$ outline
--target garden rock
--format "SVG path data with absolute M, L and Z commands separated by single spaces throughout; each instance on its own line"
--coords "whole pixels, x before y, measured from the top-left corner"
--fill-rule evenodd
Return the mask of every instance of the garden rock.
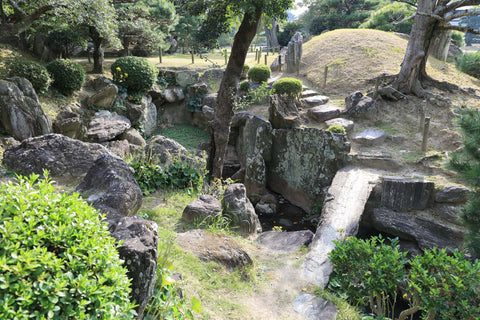
M 318 96 L 320 94 L 316 91 L 307 89 L 307 90 L 302 91 L 301 96 L 301 98 L 306 98 L 314 96 Z
M 241 233 L 246 234 L 256 233 L 262 231 L 260 222 L 250 201 L 246 195 L 246 190 L 244 184 L 236 183 L 227 187 L 224 193 L 224 197 L 222 201 L 223 213 L 226 216 L 232 221 L 232 226 L 237 228 Z
M 96 91 L 100 91 L 113 84 L 111 79 L 104 77 L 98 77 L 87 82 L 86 86 L 91 88 Z M 118 87 L 117 90 L 118 92 Z
M 137 126 L 141 127 L 144 135 L 148 137 L 154 133 L 157 128 L 157 110 L 156 106 L 152 102 L 152 97 L 148 95 L 142 98 L 141 104 L 126 103 L 127 112 L 127 116 L 130 121 L 132 126 Z
M 377 109 L 376 104 L 374 99 L 368 96 L 364 96 L 361 92 L 358 91 L 351 94 L 345 98 L 345 103 L 346 107 L 344 113 L 349 115 L 353 117 L 357 117 L 370 119 L 375 117 L 377 113 Z
M 65 109 L 60 111 L 57 116 L 53 124 L 54 133 L 58 133 L 64 135 L 73 139 L 78 139 L 82 138 L 84 133 L 86 129 L 83 124 L 81 117 L 78 113 Z
M 340 113 L 340 109 L 330 105 L 320 105 L 322 106 L 317 106 L 312 108 L 308 110 L 307 114 L 308 114 L 310 118 L 319 122 L 323 122 L 337 117 Z
M 199 111 L 195 111 L 193 114 L 193 125 L 204 129 L 208 128 L 210 123 L 214 118 L 214 109 L 206 105 L 204 105 Z
M 121 217 L 115 224 L 111 226 L 111 236 L 118 241 L 122 241 L 122 245 L 117 249 L 119 253 L 120 258 L 124 261 L 124 265 L 127 269 L 127 275 L 131 280 L 131 301 L 138 305 L 136 308 L 138 320 L 143 319 L 143 313 L 145 308 L 153 295 L 157 277 L 157 265 L 158 255 L 157 251 L 158 239 L 158 227 L 156 223 L 135 216 Z
M 175 74 L 175 79 L 177 84 L 182 87 L 185 88 L 189 86 L 198 82 L 200 78 L 199 74 L 197 71 L 191 70 L 183 70 L 181 71 L 177 71 Z
M 285 63 L 286 56 L 288 49 L 288 47 L 283 47 L 280 51 L 278 55 L 274 60 L 270 66 L 271 71 L 273 72 L 277 71 L 281 71 L 282 67 L 282 65 L 285 65 L 286 61 Z
M 383 177 L 382 182 L 381 204 L 386 208 L 397 211 L 422 210 L 429 207 L 433 204 L 435 193 L 435 187 L 433 181 L 426 181 L 422 179 L 415 179 L 400 177 Z
M 0 80 L 0 101 L 1 127 L 16 139 L 20 141 L 32 137 L 52 133 L 52 124 L 50 118 L 44 113 L 34 89 L 30 82 L 24 78 L 15 77 L 4 80 Z
M 325 104 L 329 101 L 329 97 L 321 95 L 314 95 L 316 96 L 312 96 L 302 99 L 302 100 L 307 106 L 308 107 L 314 107 Z
M 224 70 L 225 69 L 220 69 L 217 68 L 213 69 L 209 69 L 204 72 L 200 78 L 200 82 L 201 81 L 205 83 L 209 83 L 213 81 L 221 80 L 223 78 Z
M 295 300 L 294 305 L 295 312 L 296 311 L 307 319 L 312 320 L 335 320 L 337 317 L 337 313 L 338 309 L 332 302 L 316 296 L 309 294 L 303 294 Z
M 441 203 L 465 203 L 468 199 L 468 194 L 471 192 L 470 189 L 462 185 L 450 185 L 444 187 L 440 190 L 436 192 L 435 201 Z
M 325 121 L 325 125 L 326 123 L 327 127 L 334 126 L 340 126 L 344 128 L 347 133 L 351 133 L 354 127 L 354 122 L 350 120 L 342 118 L 336 118 L 329 120 Z
M 90 105 L 103 109 L 110 109 L 113 105 L 116 99 L 118 93 L 118 89 L 116 85 L 112 84 L 110 84 L 96 93 L 91 96 L 87 99 L 87 104 Z
M 146 146 L 146 142 L 145 140 L 139 132 L 134 128 L 130 128 L 120 135 L 119 138 L 121 140 L 126 140 L 131 144 L 141 147 L 145 147 Z
M 112 112 L 105 110 L 99 111 L 101 112 L 96 112 L 94 116 L 90 122 L 88 126 L 86 134 L 92 140 L 96 142 L 103 142 L 111 140 L 118 136 L 127 130 L 131 127 L 131 123 L 129 119 L 114 112 Z
M 169 88 L 165 89 L 164 94 L 164 98 L 167 102 L 172 103 L 178 102 L 184 100 L 185 98 L 182 88 L 178 88 L 174 87 L 173 88 Z
M 184 221 L 191 222 L 195 222 L 199 223 L 202 222 L 208 218 L 214 218 L 222 214 L 222 208 L 221 204 L 219 200 L 213 196 L 209 195 L 202 195 L 196 199 L 186 206 L 183 211 L 182 218 Z
M 97 158 L 94 163 L 83 180 L 76 189 L 93 207 L 112 208 L 122 215 L 132 215 L 136 214 L 142 203 L 142 192 L 137 182 L 133 176 L 134 170 L 124 161 L 118 157 L 106 153 Z
M 354 142 L 367 146 L 373 146 L 378 145 L 384 142 L 386 139 L 388 135 L 384 132 L 380 130 L 368 129 L 365 130 L 359 134 L 354 136 L 352 139 Z
M 264 232 L 257 238 L 257 242 L 261 244 L 271 250 L 287 252 L 292 251 L 296 251 L 300 250 L 304 246 L 308 246 L 311 242 L 313 238 L 314 234 L 311 230 L 302 230 L 301 231 L 287 232 L 282 232 L 270 231 Z
M 270 96 L 269 120 L 273 127 L 277 129 L 287 129 L 301 126 L 300 125 L 300 116 L 299 112 L 295 103 L 292 99 L 275 94 L 275 95 Z
M 204 95 L 205 94 L 208 92 L 208 85 L 205 83 L 195 83 L 197 84 L 190 85 L 187 89 L 187 93 L 190 97 L 202 94 Z
M 152 137 L 148 144 L 147 143 L 146 149 L 158 161 L 161 166 L 164 166 L 171 162 L 174 157 L 178 156 L 182 156 L 186 155 L 187 151 L 183 146 L 174 140 L 165 137 L 160 135 L 157 135 Z
M 180 247 L 185 250 L 192 253 L 203 261 L 212 261 L 222 265 L 229 270 L 240 269 L 250 265 L 253 263 L 249 255 L 229 236 L 222 234 L 213 234 L 206 231 L 197 229 L 198 230 L 191 230 L 187 232 L 178 234 L 177 241 Z
M 353 155 L 353 162 L 357 165 L 362 167 L 371 168 L 390 171 L 397 171 L 402 168 L 402 165 L 393 159 L 392 154 L 386 151 L 382 150 L 362 150 Z
M 45 168 L 49 171 L 50 176 L 57 177 L 67 175 L 78 177 L 85 175 L 98 157 L 104 153 L 109 152 L 106 148 L 99 144 L 93 143 L 87 143 L 58 134 L 49 134 L 41 136 L 34 137 L 24 140 L 21 144 L 7 148 L 4 153 L 3 158 L 3 164 L 10 169 L 18 173 L 25 175 L 30 175 L 31 173 L 42 174 Z
M 300 32 L 296 32 L 291 39 L 288 44 L 288 50 L 286 56 L 286 65 L 287 65 L 286 69 L 287 73 L 292 73 L 297 72 L 297 62 L 300 63 L 302 55 L 303 36 L 302 36 Z
M 209 94 L 208 94 L 204 97 L 203 104 L 208 106 L 214 109 L 216 104 L 217 94 L 218 93 L 211 93 Z
M 124 158 L 128 155 L 132 153 L 132 149 L 131 146 L 127 140 L 113 140 L 115 141 L 110 141 L 102 143 L 111 153 L 116 155 L 119 157 Z

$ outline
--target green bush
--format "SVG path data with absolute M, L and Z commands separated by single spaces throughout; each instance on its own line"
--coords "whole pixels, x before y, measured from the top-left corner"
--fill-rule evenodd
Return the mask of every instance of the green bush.
M 247 77 L 248 72 L 250 68 L 251 67 L 247 64 L 244 64 L 243 68 L 242 69 L 241 75 L 241 79 L 246 79 Z
M 244 81 L 240 83 L 240 85 L 239 90 L 244 92 L 248 92 L 248 91 L 250 88 L 250 83 L 248 81 Z
M 457 57 L 456 64 L 457 68 L 461 71 L 476 78 L 480 79 L 480 52 L 475 52 L 477 53 L 466 53 Z
M 38 176 L 32 175 L 28 178 L 20 178 L 18 183 L 9 182 L 0 184 L 0 319 L 64 319 L 68 320 L 87 319 L 133 319 L 135 315 L 134 306 L 129 300 L 130 284 L 116 250 L 115 240 L 110 236 L 106 225 L 100 222 L 98 212 L 83 201 L 77 194 L 71 195 L 56 193 L 48 180 L 38 180 Z
M 404 3 L 394 2 L 383 7 L 373 12 L 368 20 L 360 25 L 360 28 L 374 29 L 392 32 L 398 32 L 408 34 L 410 34 L 412 26 L 413 19 L 408 20 L 398 23 L 398 21 L 401 21 L 405 18 L 411 16 L 415 12 L 415 8 L 411 6 Z
M 113 80 L 125 86 L 131 92 L 147 91 L 155 84 L 159 72 L 156 66 L 147 59 L 146 58 L 131 56 L 123 57 L 118 59 L 111 65 L 111 69 Z
M 22 77 L 28 79 L 31 83 L 36 92 L 39 93 L 47 91 L 50 84 L 52 80 L 48 71 L 45 67 L 40 64 L 33 61 L 22 60 L 14 62 L 9 65 L 9 76 L 17 76 Z
M 335 126 L 330 126 L 327 130 L 332 132 L 335 133 L 341 134 L 345 134 L 346 132 L 344 127 L 340 125 L 333 125 Z
M 270 78 L 271 72 L 270 68 L 266 65 L 255 65 L 248 70 L 248 78 L 252 81 L 256 83 L 260 83 L 265 82 Z
M 282 78 L 277 81 L 273 84 L 273 88 L 275 92 L 275 93 L 290 96 L 288 97 L 293 98 L 297 99 L 299 97 L 303 90 L 303 85 L 301 81 L 297 79 L 293 78 Z
M 46 66 L 53 79 L 53 86 L 63 94 L 69 96 L 75 91 L 81 89 L 85 81 L 85 71 L 81 65 L 77 63 L 67 59 L 56 59 L 49 63 Z
M 465 38 L 464 33 L 454 30 L 451 34 L 451 40 L 453 44 L 460 48 L 465 46 Z

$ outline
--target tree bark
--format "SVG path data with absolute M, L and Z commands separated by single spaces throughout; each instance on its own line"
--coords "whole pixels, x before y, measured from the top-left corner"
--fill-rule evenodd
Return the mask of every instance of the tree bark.
M 92 72 L 95 73 L 103 73 L 104 54 L 104 50 L 102 47 L 103 39 L 98 32 L 95 27 L 91 26 L 90 29 L 90 34 L 92 39 L 93 45 L 93 55 L 92 53 L 94 64 Z
M 446 61 L 447 58 L 451 40 L 451 31 L 449 30 L 445 30 L 441 32 L 439 32 L 438 36 L 436 36 L 430 48 L 430 55 L 442 61 Z
M 222 176 L 224 162 L 227 148 L 231 122 L 234 114 L 233 109 L 233 100 L 241 74 L 249 46 L 255 36 L 262 12 L 261 8 L 257 6 L 254 12 L 245 13 L 238 31 L 235 36 L 230 57 L 221 82 L 217 97 L 213 123 L 212 125 L 213 147 L 210 162 L 210 167 L 213 177 L 221 178 Z
M 265 32 L 267 40 L 267 44 L 268 48 L 274 48 L 279 47 L 279 44 L 277 36 L 277 27 L 278 25 L 275 19 L 272 19 L 271 22 L 271 26 L 270 30 L 267 26 L 267 24 L 265 24 Z

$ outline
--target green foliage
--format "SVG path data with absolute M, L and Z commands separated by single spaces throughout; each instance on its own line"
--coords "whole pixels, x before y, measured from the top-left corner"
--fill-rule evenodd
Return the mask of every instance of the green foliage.
M 197 110 L 201 110 L 203 106 L 203 100 L 205 96 L 205 93 L 203 92 L 198 92 L 198 93 L 190 97 L 190 98 L 187 104 L 188 106 L 189 111 L 193 112 Z
M 333 125 L 335 126 L 330 126 L 327 130 L 332 132 L 335 133 L 341 134 L 345 134 L 346 132 L 344 127 L 340 125 Z
M 49 63 L 48 63 L 46 67 L 53 79 L 53 86 L 60 92 L 65 95 L 71 95 L 75 91 L 81 89 L 85 81 L 85 71 L 80 64 L 67 59 L 56 59 Z
M 283 31 L 277 33 L 278 43 L 279 41 L 280 46 L 287 46 L 289 42 L 295 33 L 300 29 L 300 25 L 298 23 L 294 22 L 287 22 L 283 27 Z
M 47 37 L 45 41 L 45 45 L 52 51 L 57 54 L 57 58 L 61 53 L 63 58 L 71 58 L 74 50 L 76 46 L 80 46 L 85 49 L 87 47 L 87 43 L 80 34 L 71 28 L 59 28 L 49 32 Z
M 480 150 L 479 146 L 480 142 L 480 114 L 479 110 L 473 109 L 457 109 L 456 112 L 459 116 L 457 121 L 464 135 L 464 147 L 459 151 L 452 154 L 450 161 L 450 166 L 461 174 L 462 177 L 473 189 L 470 195 L 470 200 L 463 209 L 462 215 L 462 219 L 468 231 L 466 237 L 466 244 L 471 253 L 476 257 L 480 257 Z
M 454 30 L 451 34 L 451 39 L 452 43 L 458 47 L 464 47 L 465 45 L 465 38 L 464 33 Z
M 266 65 L 255 65 L 248 70 L 248 78 L 252 81 L 256 83 L 260 83 L 265 82 L 270 78 L 271 72 L 270 67 Z
M 16 76 L 23 77 L 29 80 L 37 93 L 41 93 L 47 91 L 50 85 L 51 81 L 50 75 L 45 67 L 40 64 L 33 61 L 21 60 L 13 62 L 9 66 L 9 76 Z
M 413 22 L 413 18 L 406 21 L 401 21 L 410 16 L 415 12 L 415 8 L 411 6 L 404 3 L 397 2 L 393 2 L 373 12 L 366 22 L 362 23 L 359 28 L 376 29 L 386 31 L 403 33 L 410 34 Z
M 194 152 L 200 143 L 210 141 L 210 135 L 208 132 L 196 127 L 188 125 L 178 125 L 173 127 L 167 127 L 159 129 L 157 133 L 168 138 L 175 140 L 188 150 Z
M 457 57 L 456 61 L 456 65 L 459 70 L 478 79 L 480 79 L 480 52 L 476 52 L 474 53 L 466 53 Z
M 78 194 L 71 195 L 55 193 L 53 187 L 47 179 L 38 181 L 38 176 L 32 175 L 28 178 L 19 178 L 18 183 L 9 182 L 0 184 L 0 282 L 0 319 L 6 319 L 113 319 L 134 319 L 133 304 L 129 301 L 129 281 L 117 253 L 115 241 L 109 234 L 107 226 L 100 222 L 100 214 L 80 198 Z
M 250 83 L 248 81 L 244 81 L 240 83 L 239 90 L 244 92 L 248 92 L 250 88 Z
M 273 89 L 277 94 L 286 95 L 291 98 L 294 99 L 298 99 L 303 90 L 303 85 L 301 81 L 295 78 L 284 78 L 277 80 L 273 85 Z
M 116 60 L 111 66 L 111 70 L 114 81 L 119 83 L 126 87 L 129 92 L 141 92 L 149 90 L 156 82 L 158 74 L 158 70 L 155 65 L 145 58 L 130 56 L 122 57 Z

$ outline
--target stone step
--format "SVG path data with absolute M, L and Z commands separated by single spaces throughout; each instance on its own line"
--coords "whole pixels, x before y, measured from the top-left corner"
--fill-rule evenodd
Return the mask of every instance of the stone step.
M 312 96 L 302 99 L 305 103 L 306 103 L 307 107 L 313 107 L 325 104 L 329 101 L 329 97 L 321 95 L 314 95 L 316 96 Z
M 339 117 L 341 110 L 336 107 L 329 105 L 321 105 L 308 109 L 307 113 L 310 118 L 319 122 L 321 122 L 336 118 L 338 115 Z
M 301 95 L 302 98 L 306 98 L 314 96 L 321 95 L 318 92 L 310 89 L 306 89 L 308 90 L 304 90 Z

